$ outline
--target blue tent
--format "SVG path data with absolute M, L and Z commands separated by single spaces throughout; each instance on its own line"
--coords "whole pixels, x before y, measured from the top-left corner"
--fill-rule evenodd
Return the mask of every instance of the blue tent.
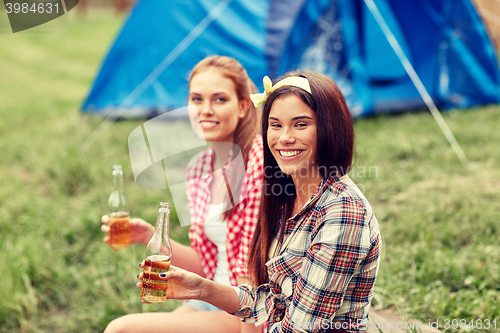
M 187 78 L 190 69 L 205 56 L 215 54 L 231 56 L 240 61 L 256 84 L 262 91 L 262 76 L 267 75 L 274 78 L 289 70 L 298 68 L 315 70 L 331 76 L 342 90 L 355 117 L 385 112 L 396 112 L 425 107 L 423 90 L 439 108 L 465 107 L 500 102 L 500 73 L 496 54 L 482 22 L 470 0 L 213 0 L 179 1 L 139 0 L 131 11 L 109 52 L 82 107 L 83 112 L 120 117 L 144 117 L 185 106 L 187 98 Z

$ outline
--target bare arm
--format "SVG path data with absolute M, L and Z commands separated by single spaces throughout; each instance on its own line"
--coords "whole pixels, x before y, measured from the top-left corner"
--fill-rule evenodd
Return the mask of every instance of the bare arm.
M 171 264 L 178 267 L 183 269 L 197 274 L 203 277 L 206 277 L 202 267 L 199 255 L 192 247 L 181 244 L 171 239 L 170 240 L 172 247 L 172 255 Z
M 240 308 L 240 304 L 239 297 L 234 288 L 230 286 L 223 284 L 218 283 L 204 278 L 204 282 L 200 298 L 200 300 L 204 301 L 213 305 L 224 311 L 229 313 L 233 313 L 237 312 Z

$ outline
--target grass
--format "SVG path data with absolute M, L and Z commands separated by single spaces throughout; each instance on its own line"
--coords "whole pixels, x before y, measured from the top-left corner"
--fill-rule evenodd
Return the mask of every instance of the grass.
M 371 177 L 362 177 L 355 180 L 365 186 L 365 192 L 375 210 L 380 224 L 384 242 L 384 253 L 377 285 L 376 306 L 383 307 L 398 305 L 403 313 L 422 320 L 424 324 L 430 320 L 465 319 L 468 323 L 472 320 L 495 320 L 500 318 L 500 256 L 499 229 L 497 203 L 500 197 L 499 153 L 495 147 L 500 137 L 495 128 L 500 122 L 500 109 L 497 105 L 464 111 L 454 111 L 443 115 L 471 161 L 477 162 L 477 168 L 468 170 L 461 165 L 430 115 L 425 112 L 358 120 L 356 124 L 358 144 L 358 164 L 377 167 L 378 173 Z
M 159 201 L 170 200 L 168 191 L 142 189 L 135 185 L 128 154 L 127 137 L 142 121 L 117 121 L 85 152 L 79 147 L 99 125 L 102 120 L 82 115 L 78 109 L 123 18 L 110 12 L 91 12 L 85 17 L 67 15 L 37 28 L 15 34 L 9 33 L 5 21 L 0 21 L 0 152 L 0 332 L 101 332 L 110 320 L 127 313 L 146 311 L 167 311 L 177 306 L 179 301 L 168 301 L 161 305 L 142 305 L 139 300 L 139 291 L 134 285 L 146 247 L 139 245 L 115 252 L 102 242 L 100 216 L 106 212 L 106 202 L 111 190 L 111 165 L 119 163 L 124 167 L 126 192 L 131 203 L 132 214 L 153 223 Z M 428 111 L 358 119 L 355 124 L 357 136 L 357 157 L 351 176 L 364 192 L 374 208 L 379 221 L 384 242 L 383 254 L 374 302 L 374 308 L 399 307 L 403 313 L 424 323 L 439 320 L 441 330 L 445 319 L 496 320 L 500 327 L 500 227 L 497 207 L 500 196 L 500 151 L 497 146 L 500 141 L 500 106 L 490 106 L 475 109 L 445 113 L 444 117 L 469 159 L 477 163 L 478 168 L 467 170 L 462 166 Z M 171 220 L 172 238 L 187 244 L 187 227 L 181 228 L 174 213 Z M 190 126 L 184 122 L 178 122 L 179 134 Z

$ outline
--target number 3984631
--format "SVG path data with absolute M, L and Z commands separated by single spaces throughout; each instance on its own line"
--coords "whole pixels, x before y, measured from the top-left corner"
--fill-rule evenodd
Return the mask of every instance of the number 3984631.
M 26 14 L 30 13 L 35 14 L 41 14 L 45 13 L 50 14 L 55 13 L 59 13 L 60 8 L 58 3 L 53 4 L 49 2 L 30 3 L 13 3 L 7 2 L 5 4 L 6 12 L 9 14 L 14 13 L 16 14 L 21 13 Z

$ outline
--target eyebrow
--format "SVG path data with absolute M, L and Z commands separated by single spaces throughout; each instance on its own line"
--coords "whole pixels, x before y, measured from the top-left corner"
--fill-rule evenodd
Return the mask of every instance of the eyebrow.
M 312 118 L 308 116 L 299 116 L 292 118 L 292 120 L 307 119 L 313 120 L 312 119 Z M 270 120 L 279 120 L 278 118 L 270 116 L 270 117 L 267 118 Z
M 217 92 L 212 94 L 211 95 L 211 96 L 224 95 L 228 95 L 227 93 L 223 92 Z M 188 94 L 191 95 L 200 95 L 201 97 L 202 93 L 195 92 L 192 92 Z

